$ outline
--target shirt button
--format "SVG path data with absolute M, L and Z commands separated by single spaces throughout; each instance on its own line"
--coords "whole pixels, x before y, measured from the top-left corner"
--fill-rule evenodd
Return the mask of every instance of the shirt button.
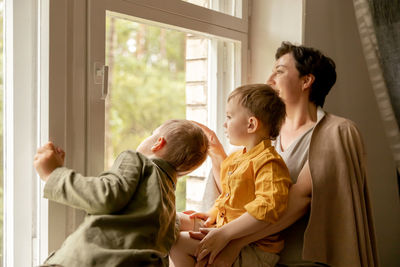
M 232 171 L 228 171 L 228 175 L 231 175 L 232 173 Z
M 229 193 L 225 193 L 227 194 L 224 196 L 228 197 L 229 195 Z

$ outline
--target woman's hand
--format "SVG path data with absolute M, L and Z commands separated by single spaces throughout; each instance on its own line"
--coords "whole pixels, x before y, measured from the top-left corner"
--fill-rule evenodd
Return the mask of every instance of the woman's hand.
M 189 234 L 190 237 L 197 240 L 201 240 L 200 241 L 207 235 L 208 231 L 204 231 L 200 232 L 196 231 L 190 231 Z
M 196 267 L 204 267 L 209 266 L 208 263 L 209 257 L 206 257 L 204 258 L 200 261 L 196 261 L 195 266 Z
M 237 240 L 233 240 L 228 243 L 214 259 L 213 264 L 215 266 L 229 267 L 233 265 L 239 255 L 240 251 L 246 244 Z M 202 240 L 209 232 L 210 229 L 202 229 L 202 232 L 189 232 L 190 237 L 198 240 Z M 210 260 L 208 256 L 200 260 L 198 258 L 195 267 L 203 267 L 207 266 Z
M 213 262 L 214 267 L 215 266 L 222 267 L 231 267 L 234 263 L 238 257 L 242 248 L 242 245 L 234 240 L 233 240 L 224 247 L 221 251 L 215 258 Z
M 241 250 L 246 243 L 241 242 L 238 240 L 233 240 L 228 243 L 214 259 L 213 264 L 215 266 L 229 267 L 233 265 L 239 255 Z M 202 240 L 208 233 L 210 229 L 203 229 L 203 232 L 189 232 L 190 237 L 198 240 Z M 197 261 L 195 267 L 206 267 L 209 263 L 209 256 L 207 256 L 202 259 Z
M 208 255 L 209 255 L 209 259 L 208 264 L 212 264 L 215 258 L 219 253 L 223 249 L 224 249 L 227 244 L 230 240 L 229 235 L 225 233 L 225 231 L 221 228 L 201 228 L 200 231 L 206 235 L 200 242 L 198 247 L 195 253 L 196 258 L 197 256 L 197 261 L 200 261 Z
M 240 249 L 238 250 L 235 248 L 231 248 L 229 244 L 217 255 L 217 256 L 212 264 L 209 265 L 209 258 L 208 256 L 199 261 L 196 261 L 195 266 L 196 267 L 216 266 L 219 267 L 232 267 L 240 253 Z

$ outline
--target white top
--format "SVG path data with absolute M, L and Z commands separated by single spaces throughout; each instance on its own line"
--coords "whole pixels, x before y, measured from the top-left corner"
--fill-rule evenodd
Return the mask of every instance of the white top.
M 325 115 L 325 112 L 318 106 L 317 113 L 317 122 L 300 136 L 283 152 L 282 149 L 279 135 L 273 144 L 277 152 L 281 155 L 287 166 L 293 183 L 296 183 L 299 173 L 308 159 L 309 146 L 314 128 Z M 304 235 L 308 222 L 309 213 L 307 213 L 290 227 L 281 232 L 281 236 L 285 242 L 285 248 L 280 254 L 280 263 L 285 264 L 291 264 L 294 266 L 306 266 L 301 264 L 307 263 L 307 266 L 320 266 L 320 265 L 308 262 L 302 260 L 302 250 Z
M 277 151 L 281 156 L 285 162 L 288 167 L 292 181 L 296 183 L 299 174 L 304 165 L 308 158 L 308 154 L 312 133 L 314 129 L 316 124 L 325 116 L 325 112 L 318 106 L 317 113 L 317 122 L 311 128 L 306 131 L 294 141 L 290 145 L 285 151 L 282 151 L 281 141 L 280 134 L 277 138 L 276 141 L 272 143 Z

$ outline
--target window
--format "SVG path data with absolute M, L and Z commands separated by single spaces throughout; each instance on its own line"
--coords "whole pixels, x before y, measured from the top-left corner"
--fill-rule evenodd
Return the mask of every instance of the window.
M 216 104 L 209 100 L 216 88 L 211 83 L 212 62 L 218 60 L 217 51 L 219 46 L 222 53 L 222 61 L 234 58 L 235 47 L 240 48 L 240 43 L 189 32 L 184 29 L 172 29 L 165 25 L 152 25 L 126 18 L 120 18 L 114 13 L 108 13 L 106 19 L 106 64 L 108 68 L 108 90 L 105 102 L 105 168 L 109 168 L 119 153 L 128 149 L 135 149 L 156 128 L 168 119 L 188 119 L 207 124 L 212 120 L 210 105 Z M 177 209 L 181 211 L 187 208 L 198 209 L 202 196 L 202 186 L 210 167 L 207 161 L 202 167 L 187 176 L 178 180 L 177 195 Z M 222 68 L 227 76 L 234 78 L 234 69 L 226 66 L 227 62 L 222 62 Z
M 89 1 L 89 14 L 88 95 L 89 99 L 88 114 L 88 174 L 96 174 L 108 167 L 119 153 L 126 149 L 136 149 L 137 145 L 158 126 L 167 119 L 176 118 L 192 119 L 204 123 L 216 131 L 219 136 L 223 134 L 224 108 L 227 94 L 245 79 L 247 47 L 247 20 L 240 19 L 181 1 L 171 0 L 166 1 L 118 0 L 111 1 L 105 0 L 102 5 L 97 1 Z M 208 161 L 204 166 L 180 180 L 177 191 L 177 199 L 178 209 L 199 209 L 204 187 L 204 182 L 211 166 Z
M 242 8 L 243 0 L 182 0 L 184 1 L 193 4 L 198 5 L 202 7 L 207 8 L 227 14 L 233 16 L 240 18 L 242 18 L 242 13 L 243 15 Z
M 48 136 L 66 149 L 66 165 L 86 175 L 97 175 L 107 167 L 123 149 L 136 149 L 137 143 L 162 121 L 170 117 L 191 118 L 205 123 L 223 137 L 224 107 L 227 93 L 247 79 L 247 15 L 241 19 L 179 0 L 69 0 L 65 1 L 50 1 L 49 46 L 50 51 L 48 77 L 40 80 L 49 81 L 48 112 Z M 48 251 L 57 249 L 68 235 L 81 223 L 84 213 L 48 202 Z M 210 166 L 206 166 L 182 179 L 178 190 L 181 194 L 180 209 L 195 207 L 202 196 L 202 190 L 197 190 L 208 174 Z M 153 102 L 146 111 L 135 112 L 127 109 L 139 104 L 142 108 L 146 101 Z M 156 77 L 160 77 L 166 85 L 161 88 Z M 168 109 L 164 103 L 168 101 L 174 101 Z M 169 94 L 175 94 L 172 99 Z

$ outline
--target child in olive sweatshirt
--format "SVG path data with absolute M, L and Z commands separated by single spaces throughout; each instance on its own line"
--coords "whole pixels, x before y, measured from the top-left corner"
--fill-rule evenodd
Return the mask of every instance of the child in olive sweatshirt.
M 34 165 L 42 180 L 46 181 L 44 192 L 44 197 L 54 201 L 84 210 L 88 213 L 83 222 L 76 231 L 67 238 L 61 248 L 49 255 L 45 262 L 47 266 L 83 267 L 88 266 L 166 266 L 168 262 L 168 254 L 171 247 L 176 240 L 179 231 L 176 226 L 175 203 L 175 188 L 177 177 L 182 176 L 194 170 L 204 161 L 207 155 L 208 139 L 200 127 L 187 120 L 170 120 L 163 124 L 149 137 L 140 144 L 136 151 L 126 151 L 120 154 L 109 171 L 104 172 L 97 177 L 85 177 L 68 168 L 63 167 L 65 154 L 62 149 L 56 147 L 50 142 L 38 149 L 34 159 Z

